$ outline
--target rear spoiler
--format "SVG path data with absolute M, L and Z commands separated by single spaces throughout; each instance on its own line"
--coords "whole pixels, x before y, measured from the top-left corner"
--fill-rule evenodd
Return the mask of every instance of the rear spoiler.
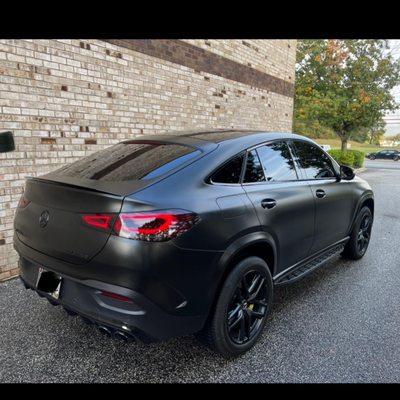
M 63 180 L 59 180 L 45 179 L 42 177 L 34 177 L 30 176 L 25 178 L 28 181 L 33 180 L 31 181 L 36 181 L 48 184 L 51 184 L 59 186 L 66 186 L 78 189 L 85 189 L 85 190 L 97 192 L 105 194 L 115 195 L 115 194 L 108 191 L 104 191 L 97 188 L 88 187 L 85 185 L 80 185 L 76 184 L 68 183 Z
M 45 183 L 73 187 L 79 189 L 83 189 L 116 196 L 123 197 L 142 189 L 152 184 L 157 179 L 151 180 L 142 180 L 128 181 L 112 182 L 75 178 L 60 176 L 54 173 L 50 173 L 40 177 L 28 177 L 27 180 L 36 180 Z

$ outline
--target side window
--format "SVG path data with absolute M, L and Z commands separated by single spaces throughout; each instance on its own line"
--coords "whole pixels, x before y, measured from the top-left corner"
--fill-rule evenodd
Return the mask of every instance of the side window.
M 210 179 L 212 183 L 219 183 L 234 184 L 239 183 L 241 174 L 242 166 L 244 157 L 244 153 L 235 157 L 226 163 L 213 174 Z
M 265 181 L 265 177 L 263 171 L 258 155 L 255 149 L 249 152 L 248 152 L 246 165 L 246 169 L 244 179 L 244 183 L 260 182 Z
M 297 162 L 302 171 L 304 172 L 308 179 L 323 179 L 335 177 L 335 173 L 330 159 L 321 149 L 312 144 L 306 142 L 300 141 L 294 141 L 293 143 L 295 150 L 297 158 Z
M 288 181 L 297 180 L 297 176 L 293 160 L 289 148 L 285 142 L 274 142 L 270 144 L 258 147 L 257 151 L 264 173 L 267 182 Z

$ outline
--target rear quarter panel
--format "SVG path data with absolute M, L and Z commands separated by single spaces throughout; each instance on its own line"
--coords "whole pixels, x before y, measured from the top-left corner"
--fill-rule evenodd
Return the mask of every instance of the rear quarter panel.
M 127 197 L 124 201 L 122 212 L 156 209 L 183 209 L 199 214 L 200 220 L 192 229 L 181 236 L 173 240 L 175 245 L 182 248 L 209 251 L 224 251 L 232 241 L 250 231 L 259 229 L 259 223 L 253 206 L 241 185 L 206 184 L 205 178 L 217 167 L 223 162 L 240 151 L 242 147 L 231 149 L 231 153 L 212 152 L 184 169 L 154 185 Z

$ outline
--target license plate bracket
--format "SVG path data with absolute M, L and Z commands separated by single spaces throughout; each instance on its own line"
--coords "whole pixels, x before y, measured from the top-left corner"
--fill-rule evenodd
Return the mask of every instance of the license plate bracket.
M 36 288 L 37 286 L 37 290 L 47 293 L 54 298 L 58 299 L 60 295 L 61 286 L 62 282 L 62 277 L 54 272 L 46 270 L 42 267 L 39 267 Z

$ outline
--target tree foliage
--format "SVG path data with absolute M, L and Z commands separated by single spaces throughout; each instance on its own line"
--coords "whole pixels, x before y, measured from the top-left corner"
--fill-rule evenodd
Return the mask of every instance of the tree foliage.
M 362 134 L 367 139 L 370 132 L 380 130 L 382 123 L 382 119 L 386 111 L 399 108 L 390 92 L 395 85 L 400 84 L 400 63 L 394 59 L 388 51 L 388 44 L 386 40 L 377 40 L 363 39 L 361 40 L 307 40 L 299 41 L 298 46 L 296 72 L 295 126 L 313 126 L 316 121 L 339 136 L 342 142 L 342 149 L 346 149 L 348 138 Z
M 362 143 L 368 142 L 370 144 L 379 145 L 380 141 L 385 133 L 385 124 L 383 120 L 377 122 L 375 126 L 366 128 L 367 127 L 361 127 L 354 130 L 351 134 L 351 139 L 357 142 Z

